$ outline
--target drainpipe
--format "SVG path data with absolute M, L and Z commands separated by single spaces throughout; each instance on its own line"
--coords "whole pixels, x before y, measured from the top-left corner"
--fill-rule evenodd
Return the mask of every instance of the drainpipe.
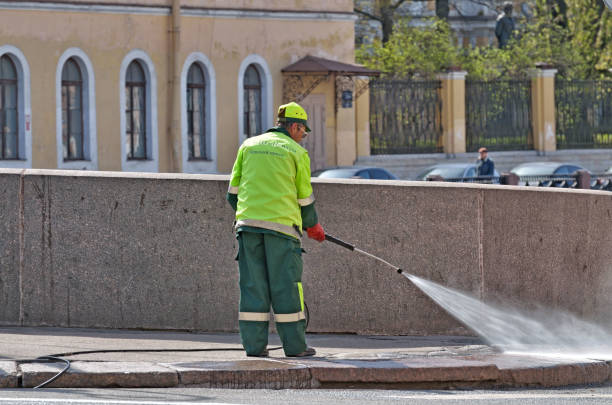
M 170 157 L 169 172 L 181 172 L 181 158 L 180 147 L 181 143 L 180 124 L 180 59 L 179 61 L 180 49 L 181 13 L 181 0 L 172 0 L 171 19 L 169 33 L 169 39 L 170 47 L 168 55 L 168 138 Z

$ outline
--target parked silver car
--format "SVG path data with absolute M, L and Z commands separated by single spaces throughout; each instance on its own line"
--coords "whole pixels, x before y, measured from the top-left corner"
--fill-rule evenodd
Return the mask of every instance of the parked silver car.
M 517 174 L 520 178 L 519 185 L 534 185 L 560 187 L 573 187 L 575 182 L 571 179 L 559 181 L 548 181 L 545 177 L 564 176 L 571 175 L 579 170 L 587 170 L 578 164 L 557 162 L 527 162 L 514 167 L 510 172 Z M 543 177 L 540 179 L 537 177 Z
M 580 170 L 586 170 L 585 168 L 579 165 L 571 163 L 551 162 L 529 162 L 518 165 L 510 171 L 520 176 L 531 176 L 554 175 L 568 175 Z
M 416 176 L 415 180 L 425 181 L 430 176 L 440 176 L 445 179 L 460 179 L 473 178 L 477 177 L 477 166 L 473 163 L 441 163 L 443 164 L 438 164 L 428 167 Z M 494 182 L 499 180 L 499 174 L 497 170 L 494 171 Z
M 338 167 L 314 172 L 312 176 L 314 177 L 327 178 L 346 178 L 369 179 L 395 180 L 399 178 L 384 168 L 372 167 L 350 166 L 352 167 Z

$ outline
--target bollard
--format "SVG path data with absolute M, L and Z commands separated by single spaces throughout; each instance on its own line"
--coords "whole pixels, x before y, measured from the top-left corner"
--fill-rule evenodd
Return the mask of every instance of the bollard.
M 438 175 L 431 175 L 426 178 L 426 181 L 444 181 L 444 178 L 442 176 Z
M 579 170 L 575 172 L 576 183 L 577 182 L 576 188 L 581 189 L 589 189 L 591 188 L 590 183 L 591 178 L 590 173 L 586 170 Z
M 509 172 L 507 173 L 502 173 L 500 176 L 500 184 L 505 185 L 518 185 L 519 183 L 519 176 L 514 173 Z

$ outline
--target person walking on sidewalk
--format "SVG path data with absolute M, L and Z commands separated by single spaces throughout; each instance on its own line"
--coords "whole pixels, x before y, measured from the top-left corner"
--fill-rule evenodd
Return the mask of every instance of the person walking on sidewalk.
M 477 165 L 477 177 L 486 176 L 494 176 L 495 172 L 494 163 L 488 156 L 488 151 L 486 147 L 482 147 L 478 150 L 479 154 L 479 157 L 476 163 Z
M 320 242 L 325 239 L 325 233 L 318 220 L 310 177 L 310 161 L 307 150 L 299 144 L 309 131 L 306 111 L 295 102 L 279 106 L 277 126 L 260 135 L 246 139 L 239 149 L 232 171 L 227 200 L 236 212 L 235 228 L 239 247 L 238 256 L 240 279 L 239 327 L 242 344 L 248 356 L 267 357 L 268 328 L 270 304 L 274 311 L 276 325 L 286 357 L 312 356 L 317 352 L 306 345 L 304 303 L 301 280 L 303 263 L 301 244 L 302 229 L 306 229 L 308 236 Z

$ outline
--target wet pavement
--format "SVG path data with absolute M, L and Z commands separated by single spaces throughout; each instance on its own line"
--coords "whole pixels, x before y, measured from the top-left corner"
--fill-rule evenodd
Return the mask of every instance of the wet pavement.
M 239 334 L 135 331 L 99 329 L 4 327 L 0 330 L 0 388 L 32 388 L 50 379 L 66 368 L 65 372 L 45 387 L 83 388 L 124 387 L 170 387 L 193 386 L 221 388 L 293 388 L 364 387 L 387 388 L 530 387 L 552 387 L 591 384 L 604 384 L 612 382 L 612 362 L 596 359 L 569 359 L 500 353 L 476 337 L 454 336 L 371 336 L 324 334 L 308 334 L 308 344 L 317 349 L 317 355 L 309 358 L 285 358 L 277 335 L 271 335 L 269 344 L 270 358 L 247 358 L 241 347 Z M 38 357 L 56 355 L 70 363 L 60 360 L 30 362 Z M 111 351 L 71 355 L 65 353 L 103 350 Z

